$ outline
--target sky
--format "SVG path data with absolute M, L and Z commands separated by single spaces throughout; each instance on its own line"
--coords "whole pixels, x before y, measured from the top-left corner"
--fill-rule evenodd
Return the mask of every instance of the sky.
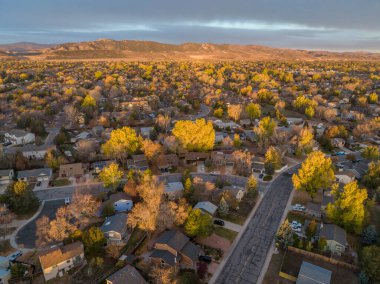
M 201 42 L 265 45 L 275 47 L 300 49 L 345 51 L 358 50 L 380 52 L 380 0 L 62 0 L 0 0 L 0 43 L 28 42 L 47 43 L 59 43 L 96 40 L 100 38 L 144 40 L 150 40 L 168 43 Z

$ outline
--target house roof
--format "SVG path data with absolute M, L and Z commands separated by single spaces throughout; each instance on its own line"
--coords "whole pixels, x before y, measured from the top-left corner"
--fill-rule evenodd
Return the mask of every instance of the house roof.
M 321 227 L 320 235 L 321 237 L 325 237 L 328 240 L 333 240 L 340 244 L 344 246 L 347 244 L 346 233 L 346 231 L 342 228 L 334 224 L 324 224 L 322 228 Z
M 137 284 L 143 284 L 148 283 L 134 267 L 130 265 L 126 265 L 126 266 L 117 271 L 107 278 L 107 281 L 111 282 L 113 284 L 122 284 L 126 283 Z
M 175 192 L 184 190 L 184 188 L 182 182 L 170 182 L 165 185 L 165 193 L 171 192 Z
M 180 255 L 177 256 L 177 260 L 176 257 L 176 256 L 165 250 L 162 250 L 154 249 L 150 256 L 152 258 L 156 258 L 164 260 L 165 262 L 166 263 L 172 266 L 174 266 L 179 259 L 180 259 Z
M 23 137 L 30 133 L 30 132 L 25 131 L 21 129 L 13 129 L 7 133 L 9 134 L 16 137 Z
M 39 259 L 42 267 L 44 269 L 51 267 L 60 263 L 68 260 L 79 255 L 84 254 L 84 250 L 83 245 L 81 242 L 75 242 L 62 247 L 59 247 L 51 248 L 47 250 L 39 255 Z
M 193 207 L 196 208 L 197 208 L 207 212 L 211 214 L 211 215 L 215 214 L 216 211 L 218 207 L 212 203 L 208 201 L 201 201 L 203 202 L 199 202 Z
M 179 251 L 185 246 L 188 241 L 189 243 L 189 238 L 180 232 L 173 230 L 169 230 L 171 231 L 166 231 L 157 239 L 156 243 L 165 244 L 166 244 L 172 248 L 177 251 Z
M 194 261 L 194 262 L 197 261 L 199 255 L 201 250 L 200 247 L 196 246 L 196 245 L 189 241 L 182 249 L 181 252 L 184 256 L 185 255 Z
M 307 262 L 303 261 L 299 272 L 296 284 L 329 284 L 331 280 L 332 271 L 331 273 L 331 271 L 315 265 Z
M 52 174 L 52 169 L 50 168 L 40 168 L 38 169 L 28 170 L 22 171 L 18 171 L 17 174 L 17 178 L 25 178 L 32 177 L 49 176 L 49 178 Z
M 127 218 L 128 218 L 127 214 L 123 213 L 120 213 L 106 218 L 105 222 L 103 224 L 100 228 L 102 232 L 108 232 L 113 231 L 118 232 L 122 232 L 126 226 Z

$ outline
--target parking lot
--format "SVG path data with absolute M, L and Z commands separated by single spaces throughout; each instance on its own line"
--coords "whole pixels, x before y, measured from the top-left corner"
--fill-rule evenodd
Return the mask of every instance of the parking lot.
M 43 216 L 47 216 L 51 220 L 55 218 L 55 214 L 58 208 L 64 205 L 64 199 L 60 199 L 62 200 L 46 201 L 42 210 L 38 216 L 27 224 L 18 232 L 16 236 L 16 240 L 17 244 L 21 247 L 29 248 L 31 249 L 36 247 L 36 222 L 39 218 Z

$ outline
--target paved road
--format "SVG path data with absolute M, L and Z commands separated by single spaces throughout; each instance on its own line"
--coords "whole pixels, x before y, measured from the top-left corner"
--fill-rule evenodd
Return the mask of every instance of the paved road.
M 292 189 L 292 184 L 290 176 L 286 171 L 276 178 L 267 190 L 260 204 L 235 248 L 215 282 L 216 283 L 230 284 L 235 283 L 257 283 L 261 271 L 265 262 L 267 254 L 280 222 Z
M 23 227 L 21 229 L 17 234 L 15 239 L 17 244 L 26 248 L 31 249 L 36 247 L 36 222 L 39 218 L 43 216 L 47 216 L 51 220 L 55 218 L 55 215 L 58 208 L 64 206 L 64 200 L 57 200 L 55 201 L 49 201 L 45 202 L 44 206 L 41 211 L 35 219 L 31 221 Z
M 200 105 L 200 109 L 198 113 L 194 115 L 189 115 L 185 118 L 189 120 L 194 120 L 206 117 L 210 112 L 211 110 L 211 108 L 206 105 L 202 104 Z
M 35 191 L 36 196 L 42 201 L 45 200 L 50 200 L 63 199 L 66 197 L 72 197 L 72 196 L 75 191 L 75 189 L 77 189 L 83 192 L 90 193 L 94 195 L 96 195 L 102 192 L 106 192 L 107 191 L 100 182 L 99 184 L 82 185 L 74 186 L 67 186 L 56 188 L 48 188 L 43 190 Z

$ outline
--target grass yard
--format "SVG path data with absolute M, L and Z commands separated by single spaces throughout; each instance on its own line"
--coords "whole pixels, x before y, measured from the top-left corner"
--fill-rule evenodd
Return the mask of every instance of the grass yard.
M 64 186 L 69 185 L 72 183 L 67 179 L 59 179 L 55 180 L 52 182 L 53 186 Z
M 215 226 L 213 230 L 215 234 L 220 236 L 231 241 L 232 243 L 234 239 L 235 239 L 238 234 L 238 233 L 228 229 L 222 227 L 216 226 Z
M 231 213 L 230 213 L 226 216 L 224 216 L 222 217 L 217 214 L 217 217 L 224 220 L 231 222 L 236 224 L 243 225 L 245 221 L 245 217 L 242 216 L 237 214 Z
M 285 256 L 283 260 L 282 271 L 297 278 L 302 262 L 305 261 L 329 270 L 332 271 L 332 275 L 331 284 L 355 284 L 359 283 L 356 273 L 348 269 L 326 262 L 322 260 L 315 259 L 315 258 L 303 255 L 290 251 L 288 251 Z
M 305 218 L 307 217 L 301 213 L 293 212 L 294 211 L 289 211 L 287 217 L 287 218 L 289 221 L 290 222 L 294 220 L 295 220 L 303 224 L 305 223 L 305 221 L 309 218 Z
M 121 250 L 123 254 L 131 254 L 138 242 L 144 237 L 145 233 L 145 232 L 137 228 L 135 229 L 134 229 L 127 243 L 123 249 Z
M 269 265 L 264 278 L 263 280 L 263 284 L 270 284 L 274 283 L 283 284 L 294 283 L 290 281 L 283 278 L 279 276 L 279 272 L 281 267 L 282 260 L 284 255 L 284 252 L 280 251 L 279 254 L 273 254 Z

